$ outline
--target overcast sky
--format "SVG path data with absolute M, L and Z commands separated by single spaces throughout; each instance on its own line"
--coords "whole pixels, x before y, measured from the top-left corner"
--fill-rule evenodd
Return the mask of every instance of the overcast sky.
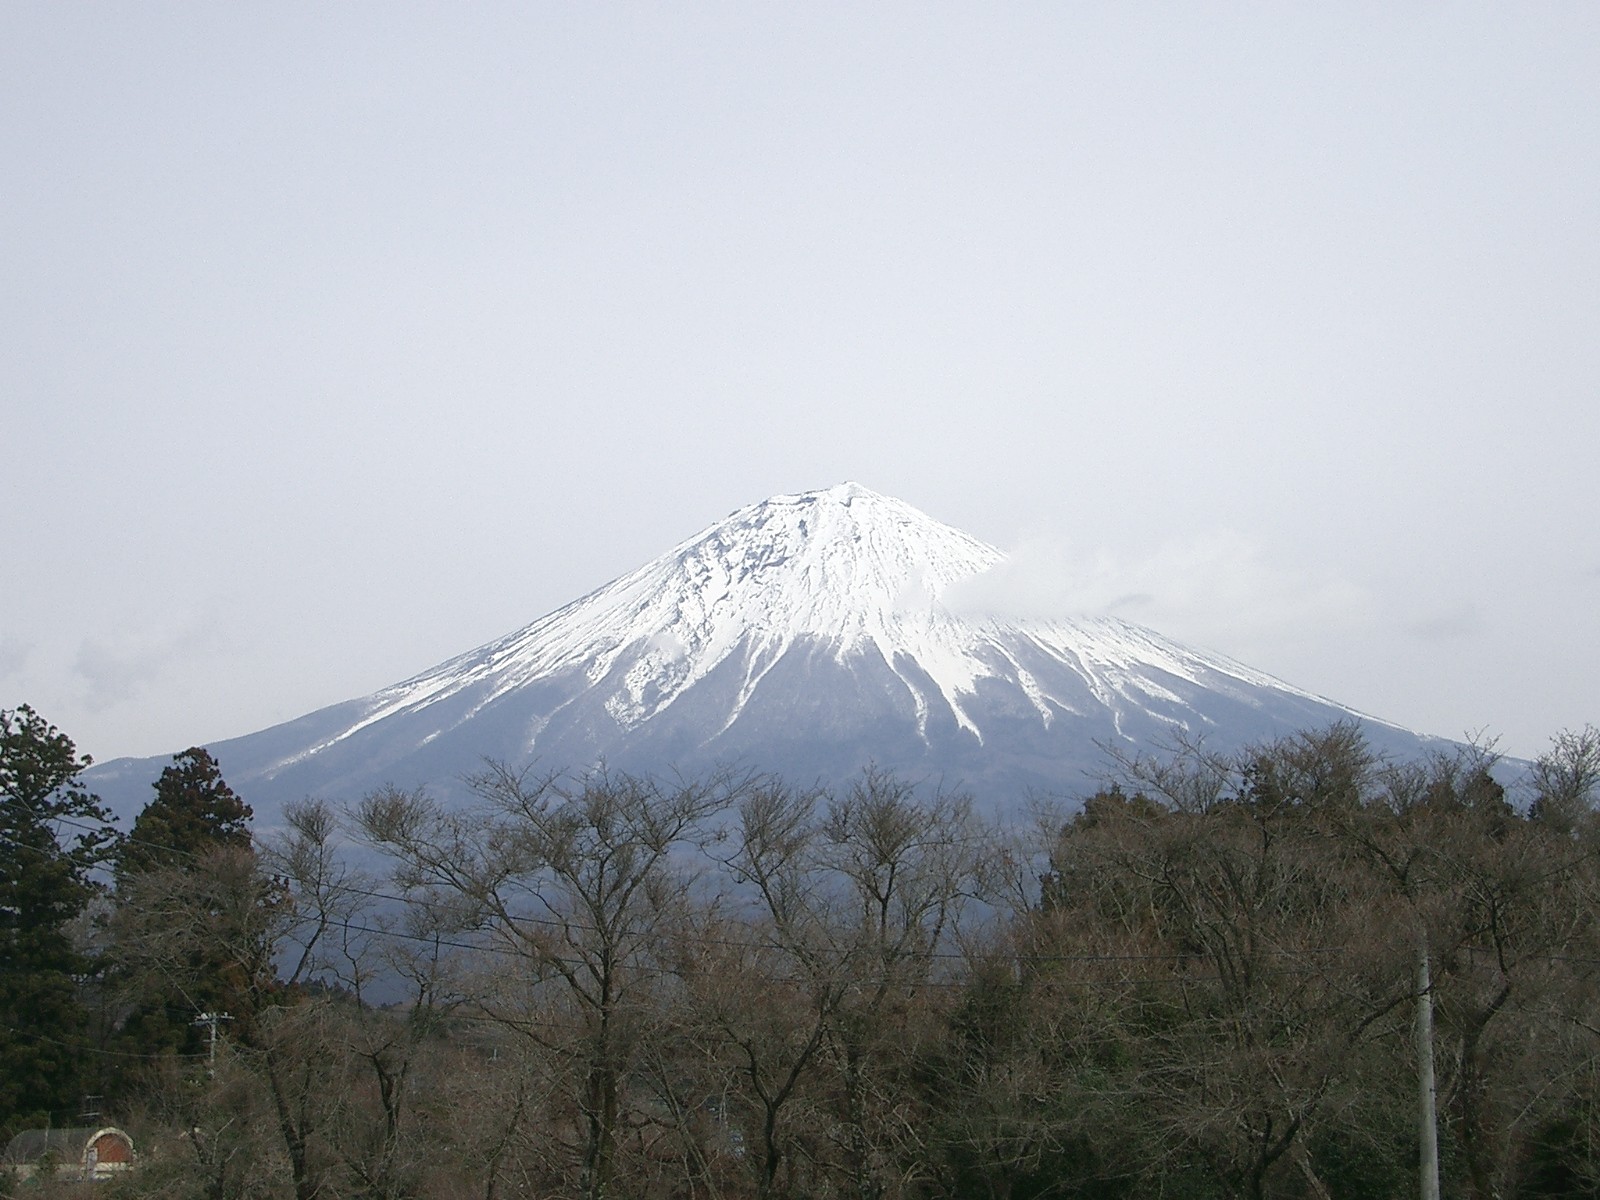
M 1017 554 L 1011 578 L 1022 603 L 1115 612 L 1421 732 L 1490 735 L 1519 755 L 1600 714 L 1600 5 L 1574 4 L 94 4 L 12 1 L 0 9 L 0 708 L 28 701 L 98 759 L 170 752 L 260 728 L 386 685 L 518 627 L 614 578 L 747 502 L 854 479 Z

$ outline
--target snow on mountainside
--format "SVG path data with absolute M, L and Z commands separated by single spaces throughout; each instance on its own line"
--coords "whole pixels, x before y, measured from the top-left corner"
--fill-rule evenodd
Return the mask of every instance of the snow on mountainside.
M 312 792 L 350 796 L 387 781 L 448 789 L 486 757 L 578 769 L 602 760 L 623 769 L 696 771 L 729 759 L 808 778 L 846 779 L 868 763 L 1008 791 L 1080 788 L 1099 771 L 1108 740 L 1141 746 L 1179 728 L 1232 745 L 1356 715 L 1224 658 L 1188 649 L 1141 627 L 1103 616 L 1027 621 L 953 611 L 943 603 L 951 588 L 1004 562 L 1003 553 L 892 498 L 848 482 L 826 490 L 774 498 L 739 510 L 648 564 L 505 637 L 375 694 L 213 748 L 230 780 L 248 797 L 282 801 Z M 98 785 L 155 774 L 159 768 L 125 761 L 99 769 Z M 1375 742 L 1403 752 L 1419 743 L 1412 734 L 1368 721 Z
M 373 721 L 428 705 L 485 682 L 490 686 L 472 711 L 541 676 L 577 669 L 597 685 L 627 656 L 621 683 L 605 700 L 606 709 L 623 729 L 633 728 L 661 712 L 735 653 L 743 654 L 741 688 L 725 724 L 731 724 L 766 670 L 803 637 L 826 638 L 845 656 L 871 643 L 891 662 L 898 653 L 941 665 L 940 688 L 950 697 L 961 681 L 960 624 L 939 613 L 938 597 L 950 584 L 982 572 L 1004 558 L 1000 552 L 905 505 L 848 482 L 823 492 L 779 497 L 742 509 L 645 566 L 496 642 L 379 693 L 368 717 L 339 736 L 348 736 Z

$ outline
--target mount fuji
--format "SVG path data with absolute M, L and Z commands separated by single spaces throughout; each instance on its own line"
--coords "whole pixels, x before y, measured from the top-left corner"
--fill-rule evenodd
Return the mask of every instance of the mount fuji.
M 1440 743 L 1354 712 L 1220 656 L 1183 646 L 1143 627 L 1107 616 L 1020 619 L 964 611 L 955 599 L 961 586 L 1003 563 L 1003 553 L 894 499 L 847 482 L 825 490 L 777 497 L 742 508 L 638 569 L 508 635 L 374 694 L 209 747 L 232 785 L 265 816 L 306 794 L 350 800 L 385 782 L 455 794 L 486 757 L 557 772 L 596 765 L 636 772 L 699 774 L 718 764 L 739 763 L 802 783 L 847 781 L 871 763 L 913 779 L 966 787 L 991 809 L 1008 809 L 1033 791 L 1073 795 L 1096 785 L 1108 764 L 1106 746 L 1148 750 L 1181 733 L 1224 751 L 1288 732 L 1354 719 L 1379 750 L 1408 757 Z M 122 759 L 92 769 L 86 780 L 121 812 L 137 810 L 166 759 Z

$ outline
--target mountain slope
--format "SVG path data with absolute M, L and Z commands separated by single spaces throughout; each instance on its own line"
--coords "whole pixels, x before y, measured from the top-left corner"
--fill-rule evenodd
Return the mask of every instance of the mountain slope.
M 212 747 L 234 787 L 266 808 L 310 793 L 350 798 L 386 781 L 450 791 L 486 757 L 572 770 L 601 761 L 628 770 L 700 772 L 719 762 L 737 761 L 806 781 L 847 779 L 869 763 L 980 789 L 1004 806 L 1031 789 L 1076 791 L 1090 784 L 1105 763 L 1104 743 L 1141 748 L 1181 729 L 1223 748 L 1359 715 L 1216 655 L 1183 647 L 1139 626 L 1108 617 L 1020 620 L 952 611 L 945 603 L 951 588 L 1002 563 L 1001 552 L 898 501 L 848 483 L 822 491 L 778 497 L 741 509 L 633 572 L 509 635 L 372 695 Z M 160 762 L 123 760 L 95 770 L 95 783 L 110 800 L 156 773 Z M 1378 746 L 1404 753 L 1421 748 L 1420 738 L 1362 717 Z

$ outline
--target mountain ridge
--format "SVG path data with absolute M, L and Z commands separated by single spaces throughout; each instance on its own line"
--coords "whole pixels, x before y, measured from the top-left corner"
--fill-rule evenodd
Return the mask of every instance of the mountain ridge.
M 1337 720 L 1359 720 L 1382 749 L 1407 751 L 1432 741 L 1114 616 L 1011 617 L 947 606 L 949 592 L 1007 561 L 997 548 L 853 482 L 817 491 L 778 496 L 738 509 L 645 564 L 512 632 L 384 689 L 212 747 L 234 787 L 277 804 L 303 794 L 360 791 L 385 783 L 450 789 L 483 757 L 578 770 L 602 761 L 625 770 L 694 772 L 735 759 L 769 771 L 838 781 L 868 764 L 1006 790 L 1069 790 L 1093 784 L 1108 744 L 1147 745 L 1165 735 L 1211 736 L 1233 745 Z M 153 760 L 121 760 L 94 770 L 97 785 L 121 785 L 151 771 Z

